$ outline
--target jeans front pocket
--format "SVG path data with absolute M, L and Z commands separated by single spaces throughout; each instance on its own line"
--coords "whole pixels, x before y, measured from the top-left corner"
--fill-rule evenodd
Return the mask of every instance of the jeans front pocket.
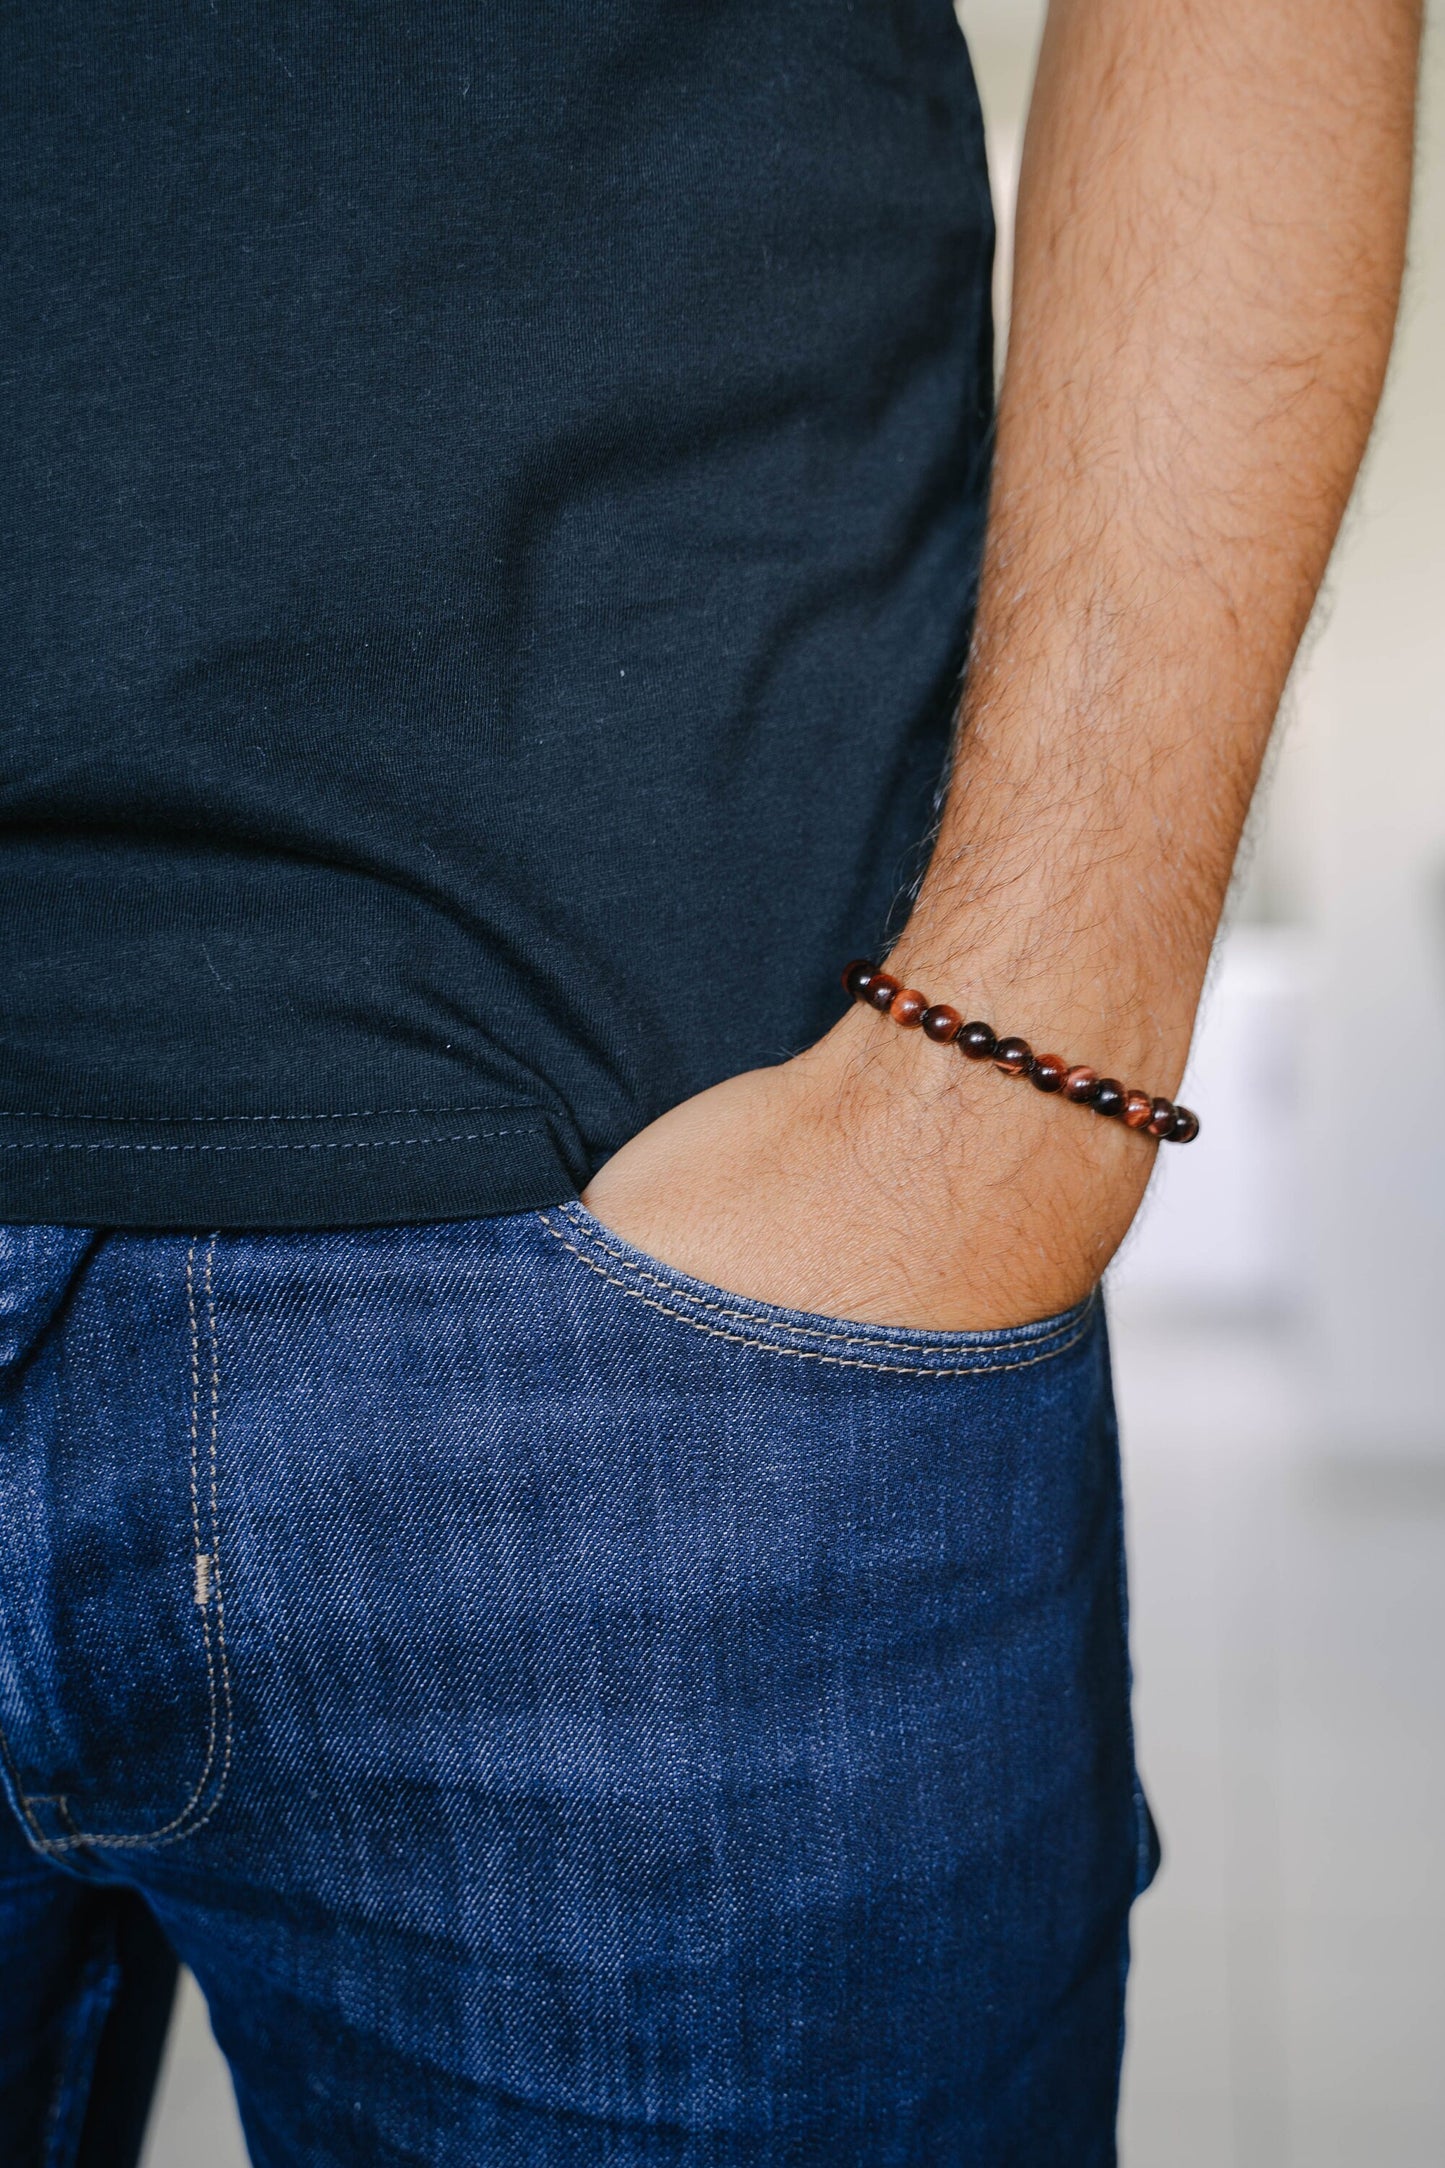
M 1128 1909 L 1138 1881 L 1138 1839 L 1124 1620 L 1119 1474 L 1102 1303 L 1096 1296 L 1060 1316 L 1010 1330 L 941 1333 L 853 1324 L 735 1297 L 638 1252 L 577 1205 L 538 1215 L 556 1257 L 556 1312 L 596 1425 L 606 1423 L 616 1499 L 632 1498 L 635 1557 L 658 1561 L 609 1747 L 635 1771 L 670 1763 L 688 1773 L 678 1812 L 678 1917 L 707 1968 L 735 1967 L 725 2004 L 800 2045 L 788 2079 L 819 2114 L 845 2067 L 864 2094 L 908 2105 L 870 2159 L 1104 2162 L 1111 2155 Z

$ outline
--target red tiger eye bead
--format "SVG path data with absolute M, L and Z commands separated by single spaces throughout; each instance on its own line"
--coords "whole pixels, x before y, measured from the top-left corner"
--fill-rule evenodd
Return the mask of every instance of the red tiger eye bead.
M 881 971 L 872 973 L 862 999 L 879 1011 L 887 1011 L 890 1007 L 894 997 L 900 990 L 899 982 L 887 973 Z
M 959 1049 L 968 1059 L 981 1060 L 993 1058 L 998 1041 L 989 1024 L 979 1021 L 972 1021 L 964 1025 L 957 1038 Z
M 842 975 L 843 986 L 853 1000 L 860 1000 L 866 992 L 873 973 L 873 966 L 869 960 L 860 958 L 852 961 L 847 965 Z
M 1027 1075 L 1032 1065 L 1033 1055 L 1027 1041 L 1017 1036 L 1010 1036 L 999 1041 L 993 1055 L 994 1064 L 1005 1073 L 1017 1076 Z
M 1116 1117 L 1122 1114 L 1126 1096 L 1125 1089 L 1119 1081 L 1110 1077 L 1099 1078 L 1093 1093 L 1091 1103 L 1097 1114 L 1106 1117 Z
M 1137 1130 L 1146 1126 L 1154 1114 L 1153 1100 L 1149 1095 L 1137 1090 L 1128 1090 L 1125 1095 L 1123 1107 L 1123 1120 L 1128 1127 Z
M 917 1027 L 929 1005 L 927 996 L 915 989 L 905 988 L 893 998 L 889 1012 L 896 1023 L 907 1028 Z
M 1064 1096 L 1074 1103 L 1087 1104 L 1094 1100 L 1100 1081 L 1097 1071 L 1085 1065 L 1077 1065 L 1069 1069 L 1064 1079 L 1062 1088 Z
M 1172 1131 L 1175 1110 L 1173 1103 L 1165 1097 L 1156 1095 L 1152 1100 L 1151 1117 L 1145 1126 L 1147 1133 L 1161 1140 Z
M 1179 1143 L 1189 1143 L 1199 1134 L 1200 1124 L 1198 1116 L 1191 1110 L 1181 1106 L 1176 1106 L 1171 1127 L 1168 1133 L 1168 1141 Z
M 940 1044 L 946 1044 L 956 1038 L 961 1028 L 962 1020 L 957 1010 L 945 1004 L 936 1004 L 925 1009 L 920 1020 L 923 1032 L 931 1040 Z
M 1052 1093 L 1061 1090 L 1069 1070 L 1069 1065 L 1062 1057 L 1055 1054 L 1042 1054 L 1034 1057 L 1030 1077 L 1035 1088 L 1043 1092 Z

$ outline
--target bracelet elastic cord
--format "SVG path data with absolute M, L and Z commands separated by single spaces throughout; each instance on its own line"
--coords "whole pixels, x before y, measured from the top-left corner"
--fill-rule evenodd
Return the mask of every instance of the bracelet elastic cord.
M 946 1004 L 931 1004 L 926 997 L 862 958 L 849 963 L 842 976 L 845 989 L 853 999 L 889 1016 L 902 1028 L 919 1028 L 934 1044 L 955 1046 L 968 1060 L 989 1061 L 1004 1074 L 1029 1080 L 1042 1093 L 1058 1093 L 1076 1105 L 1088 1107 L 1101 1116 L 1121 1119 L 1126 1127 L 1161 1141 L 1185 1144 L 1199 1136 L 1200 1120 L 1194 1112 L 1164 1097 L 1129 1088 L 1086 1065 L 1072 1065 L 1056 1054 L 1036 1054 L 1020 1036 L 998 1037 L 986 1022 L 964 1022 L 958 1011 Z

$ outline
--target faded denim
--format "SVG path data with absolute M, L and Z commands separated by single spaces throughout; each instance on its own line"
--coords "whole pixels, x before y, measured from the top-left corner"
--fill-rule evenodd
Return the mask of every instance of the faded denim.
M 0 1229 L 0 1709 L 9 1809 L 0 1808 L 0 2111 L 7 2168 L 128 2158 L 126 2075 L 149 2074 L 171 1984 L 163 1936 L 205 1990 L 257 2168 L 389 2168 L 389 2164 L 738 2168 L 1101 2168 L 1112 2160 L 1129 1908 L 1156 1856 L 1131 1754 L 1118 1466 L 1100 1304 L 1007 1332 L 944 1334 L 848 1325 L 726 1295 L 653 1262 L 573 1205 L 499 1219 L 368 1231 L 204 1237 Z

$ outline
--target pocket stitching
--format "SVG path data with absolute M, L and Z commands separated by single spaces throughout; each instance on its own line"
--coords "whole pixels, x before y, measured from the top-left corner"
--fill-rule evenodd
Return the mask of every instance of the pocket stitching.
M 613 1259 L 634 1277 L 645 1279 L 694 1307 L 740 1320 L 759 1320 L 758 1306 L 738 1308 L 689 1293 L 658 1272 L 651 1271 L 631 1255 L 604 1240 L 591 1226 L 581 1224 L 567 1205 L 559 1208 L 581 1239 Z M 948 1352 L 936 1342 L 907 1342 L 864 1332 L 830 1331 L 822 1325 L 779 1325 L 777 1330 L 845 1346 L 860 1346 L 905 1353 Z M 1029 1337 L 995 1340 L 991 1344 L 993 1351 L 1006 1352 L 1035 1346 L 1066 1329 L 1076 1315 L 1085 1312 L 1095 1297 L 1091 1294 L 1047 1324 L 1047 1330 Z M 537 1218 L 564 1247 L 573 1247 L 556 1231 L 545 1211 L 538 1211 Z
M 203 1266 L 209 1366 L 208 1389 L 208 1499 L 211 1541 L 211 1601 L 201 1607 L 208 1682 L 209 1716 L 207 1749 L 201 1773 L 188 1800 L 172 1820 L 153 1831 L 133 1834 L 96 1834 L 80 1830 L 71 1819 L 64 1795 L 26 1795 L 17 1791 L 35 1846 L 47 1854 L 83 1848 L 144 1849 L 173 1843 L 201 1829 L 216 1812 L 229 1780 L 234 1737 L 232 1684 L 225 1631 L 218 1492 L 219 1358 L 213 1279 L 217 1235 L 211 1235 Z M 191 1349 L 190 1487 L 194 1575 L 201 1555 L 199 1481 L 202 1388 L 200 1342 L 195 1283 L 196 1243 L 191 1242 L 186 1258 L 186 1290 Z M 74 1834 L 59 1838 L 45 1836 L 30 1808 L 44 1796 L 71 1825 Z M 211 1780 L 216 1754 L 218 1720 L 217 1669 L 225 1726 L 220 1773 L 205 1813 L 194 1814 Z M 210 1622 L 212 1602 L 217 1615 L 214 1648 Z
M 1039 1352 L 1015 1362 L 959 1364 L 951 1367 L 892 1364 L 795 1347 L 782 1342 L 735 1333 L 707 1323 L 648 1294 L 602 1266 L 558 1231 L 542 1212 L 537 1215 L 547 1232 L 592 1273 L 629 1296 L 702 1334 L 790 1358 L 914 1377 L 944 1378 L 991 1375 L 1030 1367 L 1068 1352 L 1084 1338 L 1091 1324 L 1095 1297 L 1090 1294 L 1082 1308 L 1076 1331 Z M 842 1344 L 921 1349 L 921 1344 L 880 1341 L 858 1336 L 838 1335 Z M 740 1316 L 746 1314 L 727 1310 L 724 1305 L 708 1303 L 699 1298 L 699 1307 L 721 1310 L 723 1315 Z M 663 1284 L 655 1274 L 643 1274 L 658 1284 Z M 1003 1345 L 1017 1347 L 1029 1344 L 1017 1341 Z

